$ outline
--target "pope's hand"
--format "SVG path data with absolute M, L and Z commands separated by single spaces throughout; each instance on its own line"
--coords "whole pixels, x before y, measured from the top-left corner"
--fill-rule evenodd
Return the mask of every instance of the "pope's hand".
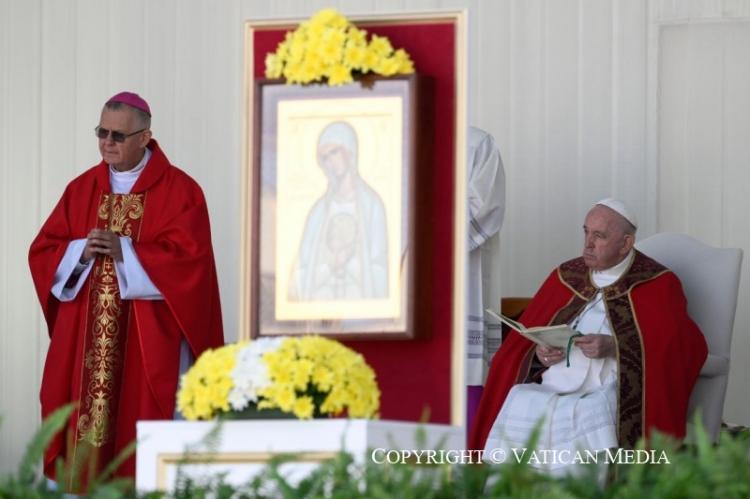
M 574 339 L 575 345 L 579 347 L 584 355 L 589 358 L 602 358 L 614 356 L 616 351 L 614 339 L 611 335 L 593 334 L 588 334 Z
M 564 356 L 565 356 L 563 350 L 558 348 L 542 346 L 543 345 L 537 345 L 536 350 L 536 355 L 539 360 L 545 367 L 549 367 L 563 360 Z

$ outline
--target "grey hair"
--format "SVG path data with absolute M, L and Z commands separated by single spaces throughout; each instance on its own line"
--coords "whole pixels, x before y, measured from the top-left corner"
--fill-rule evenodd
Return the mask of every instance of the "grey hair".
M 637 231 L 637 227 L 630 222 L 629 220 L 612 208 L 606 205 L 602 204 L 596 204 L 591 208 L 590 212 L 597 208 L 603 208 L 607 211 L 612 213 L 616 215 L 614 219 L 617 227 L 619 229 L 622 231 L 623 235 L 628 235 L 635 236 Z
M 124 103 L 115 101 L 116 102 L 109 102 L 105 103 L 104 108 L 110 110 L 115 110 L 126 109 L 130 111 L 135 117 L 137 126 L 146 129 L 150 128 L 151 124 L 151 117 L 145 112 L 139 109 Z
M 637 229 L 634 225 L 623 216 L 616 212 L 617 215 L 616 220 L 617 220 L 617 224 L 622 231 L 626 235 L 630 235 L 635 236 Z

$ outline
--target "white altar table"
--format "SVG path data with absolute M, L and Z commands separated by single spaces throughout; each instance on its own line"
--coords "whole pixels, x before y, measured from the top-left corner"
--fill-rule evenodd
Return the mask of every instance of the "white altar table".
M 235 485 L 247 483 L 273 456 L 294 453 L 296 458 L 280 467 L 293 483 L 305 476 L 320 462 L 333 457 L 341 450 L 351 453 L 356 462 L 362 463 L 371 459 L 372 449 L 380 449 L 378 456 L 382 461 L 386 450 L 460 450 L 465 448 L 464 429 L 456 426 L 375 420 L 349 419 L 322 419 L 305 421 L 291 420 L 257 420 L 225 421 L 212 442 L 207 438 L 216 427 L 216 422 L 160 421 L 142 421 L 137 424 L 136 486 L 139 491 L 173 490 L 176 482 L 178 466 L 183 474 L 197 480 L 222 473 L 226 473 L 225 482 Z M 418 428 L 422 433 L 423 440 L 418 439 Z

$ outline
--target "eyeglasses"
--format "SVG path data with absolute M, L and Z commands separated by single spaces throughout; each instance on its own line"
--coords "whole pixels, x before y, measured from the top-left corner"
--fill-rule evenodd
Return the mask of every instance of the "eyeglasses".
M 112 131 L 104 128 L 98 125 L 94 130 L 96 136 L 100 139 L 105 140 L 111 135 L 112 141 L 119 143 L 123 143 L 127 138 L 147 130 L 146 128 L 127 134 L 123 132 L 116 131 Z

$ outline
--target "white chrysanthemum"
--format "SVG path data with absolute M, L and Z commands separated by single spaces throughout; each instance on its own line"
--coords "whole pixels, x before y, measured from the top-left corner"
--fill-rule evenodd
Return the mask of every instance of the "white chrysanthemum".
M 251 402 L 258 402 L 258 391 L 271 385 L 271 381 L 266 364 L 262 362 L 263 355 L 267 352 L 276 350 L 284 340 L 284 338 L 262 338 L 251 342 L 237 353 L 235 366 L 231 373 L 233 385 L 228 397 L 229 403 L 234 410 L 242 410 Z

